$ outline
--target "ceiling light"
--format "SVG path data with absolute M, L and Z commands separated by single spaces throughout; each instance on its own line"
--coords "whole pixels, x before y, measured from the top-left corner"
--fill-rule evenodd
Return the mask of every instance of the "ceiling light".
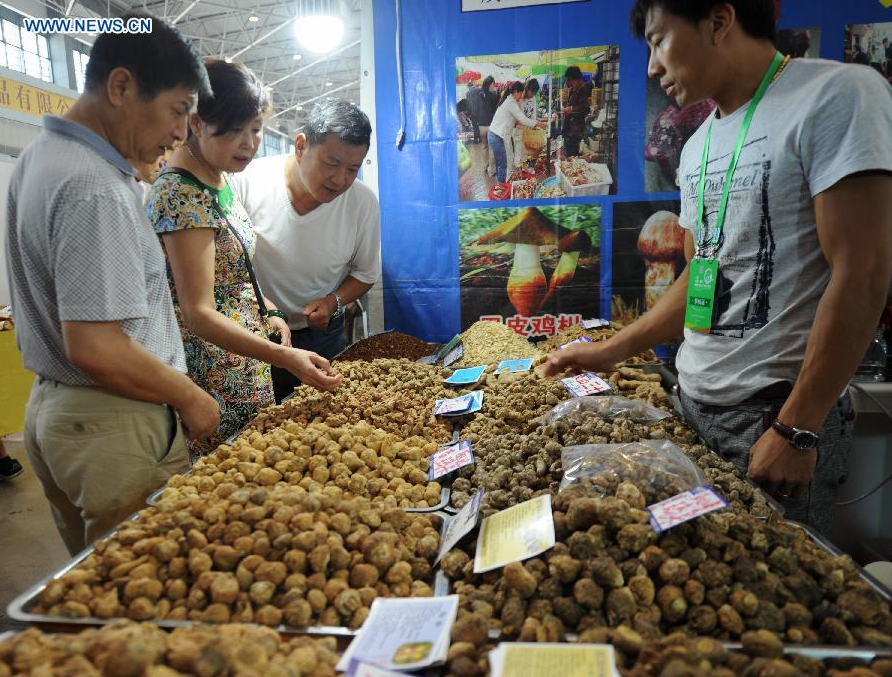
M 296 105 L 296 110 L 299 111 L 303 110 L 303 106 L 302 105 L 298 105 L 297 107 Z
M 293 57 L 294 60 L 300 60 L 302 57 L 302 55 L 300 54 L 295 54 Z
M 328 87 L 330 87 L 334 84 L 330 81 L 326 81 L 325 85 Z
M 254 23 L 252 22 L 257 22 L 259 21 L 259 17 L 256 15 L 251 15 L 248 17 L 248 21 Z
M 225 60 L 226 63 L 232 63 L 232 58 L 227 56 L 224 60 Z
M 301 45 L 311 52 L 322 54 L 332 51 L 343 39 L 345 28 L 341 13 L 339 0 L 301 0 L 298 7 L 298 17 L 295 23 L 295 34 Z

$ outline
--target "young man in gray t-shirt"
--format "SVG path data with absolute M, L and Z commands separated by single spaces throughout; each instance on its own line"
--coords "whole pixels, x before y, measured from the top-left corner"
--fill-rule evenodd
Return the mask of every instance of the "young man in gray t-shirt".
M 86 91 L 62 117 L 45 116 L 43 133 L 22 153 L 10 181 L 6 218 L 8 267 L 17 337 L 26 367 L 38 375 L 27 406 L 24 436 L 27 454 L 48 498 L 60 535 L 73 555 L 144 505 L 145 496 L 189 464 L 183 434 L 204 438 L 217 428 L 220 412 L 215 400 L 186 377 L 183 348 L 172 306 L 163 253 L 141 205 L 141 193 L 128 158 L 145 163 L 155 162 L 166 148 L 185 139 L 187 119 L 195 105 L 198 90 L 209 91 L 206 71 L 197 53 L 174 28 L 154 18 L 151 34 L 103 34 L 95 40 L 86 74 Z
M 685 145 L 679 170 L 688 267 L 653 310 L 610 340 L 594 346 L 573 346 L 549 359 L 552 373 L 567 367 L 605 369 L 643 349 L 685 335 L 677 362 L 685 417 L 710 446 L 784 503 L 789 517 L 827 529 L 838 487 L 845 477 L 851 432 L 848 397 L 839 398 L 868 346 L 884 304 L 892 268 L 892 88 L 870 68 L 818 60 L 783 60 L 773 45 L 775 22 L 773 0 L 741 0 L 693 4 L 676 0 L 637 0 L 632 12 L 633 30 L 650 45 L 649 73 L 682 107 L 712 98 L 719 107 Z M 689 278 L 708 284 L 712 314 L 697 324 L 689 305 Z M 740 138 L 743 147 L 729 185 L 723 228 L 717 224 L 729 166 Z M 701 172 L 707 137 L 709 142 L 705 172 Z M 751 125 L 744 122 L 753 107 Z

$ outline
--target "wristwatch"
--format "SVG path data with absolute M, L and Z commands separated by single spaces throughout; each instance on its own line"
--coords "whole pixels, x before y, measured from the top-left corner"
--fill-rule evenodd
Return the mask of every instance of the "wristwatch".
M 331 316 L 332 319 L 340 316 L 344 311 L 344 306 L 341 297 L 337 291 L 332 291 L 329 295 L 333 296 L 336 302 L 336 310 Z
M 817 447 L 820 439 L 820 435 L 812 431 L 797 428 L 789 426 L 776 419 L 772 423 L 772 427 L 796 449 L 803 452 L 809 451 Z

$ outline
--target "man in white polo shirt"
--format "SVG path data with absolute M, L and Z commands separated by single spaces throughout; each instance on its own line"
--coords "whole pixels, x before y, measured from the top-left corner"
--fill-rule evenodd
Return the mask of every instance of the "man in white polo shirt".
M 302 132 L 295 137 L 294 154 L 262 158 L 251 163 L 247 170 L 231 177 L 231 185 L 251 217 L 258 237 L 254 263 L 258 279 L 265 295 L 287 314 L 291 344 L 330 359 L 345 347 L 344 307 L 366 294 L 380 277 L 380 217 L 377 199 L 370 188 L 355 180 L 370 146 L 371 126 L 367 116 L 355 106 L 342 100 L 324 99 L 315 105 Z M 276 401 L 280 401 L 301 382 L 286 370 L 272 368 Z

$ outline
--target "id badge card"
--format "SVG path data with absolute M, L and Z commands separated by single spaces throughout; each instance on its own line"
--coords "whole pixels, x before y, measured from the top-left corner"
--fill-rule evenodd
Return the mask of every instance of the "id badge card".
M 699 332 L 708 333 L 711 329 L 714 303 L 718 272 L 718 259 L 693 258 L 690 263 L 690 269 L 688 293 L 684 327 L 688 329 Z

